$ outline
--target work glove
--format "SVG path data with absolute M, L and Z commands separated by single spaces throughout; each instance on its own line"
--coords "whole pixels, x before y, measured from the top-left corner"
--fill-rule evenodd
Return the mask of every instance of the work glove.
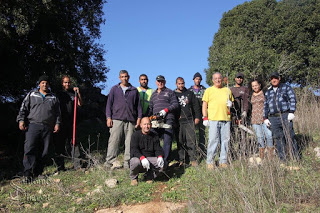
M 245 111 L 244 111 L 243 112 L 241 115 L 241 116 L 244 120 L 247 116 L 247 112 Z
M 232 101 L 228 100 L 227 102 L 227 106 L 228 108 L 232 107 Z
M 141 160 L 141 163 L 144 169 L 146 169 L 148 171 L 150 168 L 150 164 L 148 160 L 146 159 L 148 158 L 143 158 L 145 159 Z
M 269 119 L 265 119 L 267 120 L 264 120 L 264 124 L 268 127 L 272 126 L 271 125 L 271 121 L 270 123 Z
M 203 125 L 207 127 L 209 127 L 209 121 L 207 117 L 204 117 L 203 120 Z
M 288 121 L 292 121 L 295 117 L 296 116 L 292 113 L 289 113 L 288 116 Z
M 157 159 L 157 163 L 160 168 L 163 168 L 164 166 L 164 161 L 162 157 L 158 157 Z
M 159 114 L 160 116 L 165 117 L 168 111 L 168 109 L 166 108 L 162 110 L 159 112 Z

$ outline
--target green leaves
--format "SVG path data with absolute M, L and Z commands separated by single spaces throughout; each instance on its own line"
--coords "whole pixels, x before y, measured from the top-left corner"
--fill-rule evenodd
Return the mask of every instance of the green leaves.
M 320 49 L 319 45 L 320 37 L 319 38 L 320 6 L 319 1 L 311 0 L 304 0 L 300 1 L 292 0 L 281 1 L 271 0 L 254 0 L 238 6 L 224 14 L 220 22 L 220 30 L 215 34 L 213 43 L 209 50 L 209 67 L 206 71 L 207 75 L 207 83 L 211 84 L 211 75 L 215 72 L 221 72 L 224 76 L 228 72 L 230 77 L 239 72 L 243 72 L 247 79 L 262 76 L 266 81 L 271 72 L 278 71 L 288 81 L 300 84 L 301 86 L 316 83 L 319 78 L 319 63 L 320 59 L 319 55 Z

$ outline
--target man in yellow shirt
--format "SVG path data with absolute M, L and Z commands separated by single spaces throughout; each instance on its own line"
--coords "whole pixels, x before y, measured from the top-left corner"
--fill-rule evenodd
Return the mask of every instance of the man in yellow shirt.
M 206 90 L 202 99 L 203 103 L 202 109 L 203 117 L 203 125 L 209 127 L 209 138 L 207 152 L 207 168 L 211 171 L 214 167 L 214 158 L 216 154 L 216 149 L 219 143 L 221 143 L 220 148 L 221 146 L 219 162 L 219 167 L 224 168 L 228 166 L 227 163 L 228 146 L 230 139 L 230 125 L 231 121 L 230 112 L 230 108 L 232 105 L 233 100 L 234 100 L 230 89 L 222 86 L 222 77 L 221 73 L 213 73 L 212 80 L 214 85 Z

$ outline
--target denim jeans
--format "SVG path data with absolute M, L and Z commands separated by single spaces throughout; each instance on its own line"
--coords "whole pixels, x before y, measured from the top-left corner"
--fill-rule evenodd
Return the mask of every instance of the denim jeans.
M 216 153 L 216 150 L 219 143 L 221 143 L 221 147 L 220 154 L 219 163 L 227 163 L 228 146 L 230 139 L 230 121 L 211 121 L 210 119 L 209 124 L 209 137 L 207 153 L 207 164 L 213 164 Z
M 259 145 L 260 148 L 265 148 L 265 144 L 264 142 L 266 139 L 266 144 L 268 147 L 272 147 L 273 145 L 272 133 L 264 123 L 260 124 L 253 124 L 252 126 L 255 131 L 256 135 Z
M 299 159 L 300 157 L 298 151 L 297 144 L 295 138 L 294 139 L 295 133 L 293 127 L 293 123 L 292 121 L 288 121 L 288 113 L 282 113 L 281 116 L 277 116 L 271 117 L 270 115 L 269 119 L 271 123 L 271 128 L 272 134 L 276 141 L 277 145 L 278 157 L 279 155 L 280 161 L 281 160 L 285 161 L 287 157 L 286 154 L 286 149 L 289 150 L 289 153 L 293 159 Z

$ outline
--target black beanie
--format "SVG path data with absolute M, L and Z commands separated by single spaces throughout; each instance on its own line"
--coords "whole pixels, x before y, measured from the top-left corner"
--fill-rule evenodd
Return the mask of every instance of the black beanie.
M 49 82 L 49 77 L 46 75 L 42 75 L 43 76 L 40 76 L 39 80 L 38 80 L 40 84 L 41 81 L 45 81 Z
M 202 81 L 202 77 L 200 73 L 198 72 L 194 74 L 193 81 L 196 77 L 200 77 Z

